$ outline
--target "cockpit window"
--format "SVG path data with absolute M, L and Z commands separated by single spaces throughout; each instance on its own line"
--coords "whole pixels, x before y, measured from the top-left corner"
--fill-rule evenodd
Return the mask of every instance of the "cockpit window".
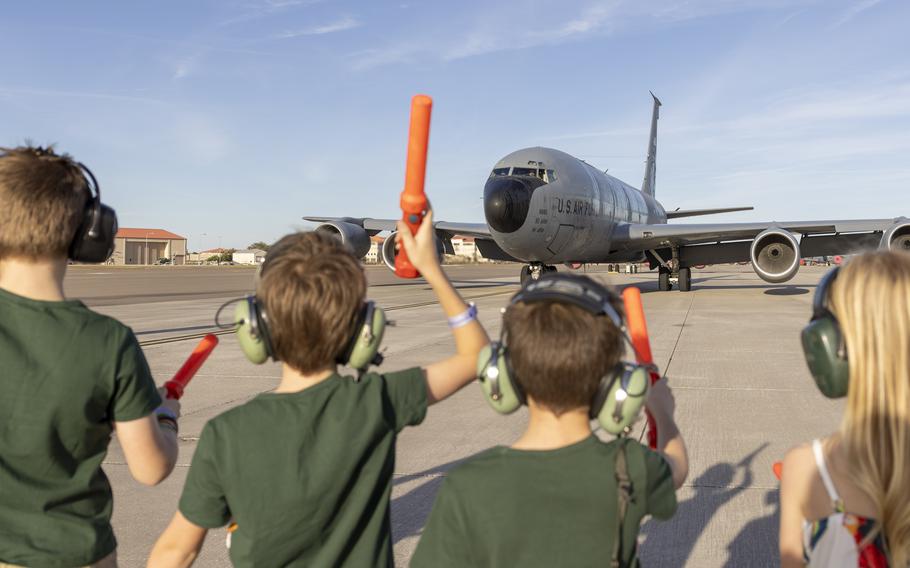
M 490 177 L 504 176 L 508 175 L 519 176 L 526 176 L 535 177 L 547 183 L 551 183 L 557 180 L 557 175 L 554 169 L 545 169 L 542 167 L 535 168 L 531 167 L 500 167 L 492 170 Z
M 537 170 L 533 168 L 519 167 L 513 167 L 511 175 L 516 176 L 532 176 L 537 177 Z

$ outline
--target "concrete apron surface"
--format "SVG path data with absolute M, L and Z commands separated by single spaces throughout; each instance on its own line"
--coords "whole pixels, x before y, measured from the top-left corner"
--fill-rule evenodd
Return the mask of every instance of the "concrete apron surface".
M 594 275 L 615 286 L 638 285 L 642 290 L 656 364 L 669 376 L 677 404 L 677 420 L 689 447 L 691 466 L 687 484 L 678 492 L 679 510 L 668 522 L 649 521 L 642 527 L 640 554 L 645 566 L 772 566 L 777 564 L 778 484 L 770 468 L 790 447 L 836 429 L 843 404 L 826 400 L 816 390 L 803 361 L 798 335 L 809 316 L 812 295 L 824 269 L 806 267 L 787 285 L 767 285 L 745 267 L 721 266 L 693 272 L 693 292 L 656 292 L 656 274 L 621 275 L 601 273 Z M 119 542 L 118 556 L 122 566 L 143 566 L 149 550 L 174 513 L 199 433 L 208 419 L 278 385 L 279 365 L 254 366 L 246 361 L 231 336 L 221 336 L 221 343 L 184 395 L 180 455 L 175 473 L 158 487 L 146 488 L 132 480 L 115 439 L 104 466 L 115 491 L 114 526 Z M 395 565 L 407 566 L 446 470 L 492 445 L 511 443 L 520 435 L 527 419 L 524 410 L 506 418 L 495 414 L 482 399 L 475 383 L 430 409 L 423 425 L 405 430 L 398 441 L 392 508 Z M 89 279 L 86 273 L 75 287 L 97 291 L 97 308 L 133 326 L 142 341 L 205 331 L 220 303 L 252 285 L 252 272 L 209 271 L 204 279 L 193 273 L 194 291 L 189 299 L 181 299 L 179 270 L 161 282 L 170 292 L 160 297 L 147 289 L 137 290 L 138 303 L 130 302 L 129 293 L 106 294 L 102 291 L 117 274 L 113 271 Z M 435 361 L 455 351 L 445 319 L 424 281 L 397 281 L 380 268 L 369 269 L 370 297 L 387 308 L 394 325 L 387 331 L 384 369 L 393 370 Z M 477 302 L 481 319 L 492 337 L 500 332 L 499 310 L 517 288 L 517 265 L 446 268 L 464 295 Z M 171 376 L 195 344 L 195 339 L 144 347 L 159 384 Z M 196 566 L 229 566 L 224 530 L 211 531 Z

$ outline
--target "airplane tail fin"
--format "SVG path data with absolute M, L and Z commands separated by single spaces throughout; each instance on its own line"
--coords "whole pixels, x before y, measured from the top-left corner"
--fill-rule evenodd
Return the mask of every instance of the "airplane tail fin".
M 646 169 L 641 189 L 642 193 L 654 197 L 655 193 L 656 177 L 656 156 L 657 134 L 657 124 L 659 116 L 659 108 L 662 104 L 654 94 L 650 93 L 653 99 L 653 108 L 648 149 L 646 164 Z

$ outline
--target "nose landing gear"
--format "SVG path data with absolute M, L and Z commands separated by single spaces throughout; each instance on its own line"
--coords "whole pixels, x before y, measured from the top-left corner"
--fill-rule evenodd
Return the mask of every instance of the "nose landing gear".
M 520 282 L 523 287 L 528 281 L 537 280 L 543 275 L 557 272 L 557 268 L 554 266 L 546 265 L 542 263 L 536 262 L 535 263 L 531 263 L 522 267 L 520 275 Z

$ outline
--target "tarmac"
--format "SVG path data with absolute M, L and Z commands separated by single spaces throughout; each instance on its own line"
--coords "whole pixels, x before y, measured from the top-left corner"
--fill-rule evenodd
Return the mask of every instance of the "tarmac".
M 747 266 L 721 266 L 693 271 L 691 292 L 657 292 L 656 273 L 608 274 L 598 269 L 586 271 L 616 287 L 635 285 L 641 287 L 656 364 L 668 377 L 677 401 L 677 420 L 690 451 L 690 476 L 678 494 L 679 512 L 668 522 L 649 521 L 642 527 L 640 553 L 644 566 L 777 566 L 778 488 L 771 463 L 782 458 L 788 448 L 837 429 L 843 403 L 825 399 L 814 386 L 800 352 L 799 331 L 809 318 L 812 294 L 825 268 L 805 267 L 786 285 L 763 283 Z M 66 281 L 67 294 L 134 327 L 159 384 L 171 377 L 203 333 L 211 329 L 218 306 L 253 289 L 254 270 L 242 267 L 164 267 L 136 268 L 71 266 Z M 168 480 L 151 489 L 132 480 L 115 438 L 104 465 L 115 494 L 113 523 L 119 543 L 118 556 L 121 567 L 140 566 L 175 511 L 200 430 L 208 419 L 278 385 L 279 365 L 256 366 L 246 361 L 230 335 L 221 335 L 221 343 L 184 394 L 178 466 Z M 479 387 L 473 383 L 446 401 L 431 407 L 423 424 L 403 431 L 397 446 L 392 508 L 395 565 L 407 566 L 440 484 L 451 467 L 492 445 L 512 443 L 521 433 L 527 417 L 523 410 L 507 418 L 495 414 L 481 398 Z M 445 320 L 425 282 L 397 280 L 384 266 L 368 266 L 369 296 L 383 306 L 394 325 L 387 331 L 384 369 L 393 370 L 431 362 L 451 354 L 454 349 Z M 477 303 L 481 320 L 492 337 L 500 332 L 500 309 L 517 288 L 519 266 L 513 265 L 452 265 L 445 268 L 463 295 Z M 211 531 L 195 567 L 229 566 L 224 530 Z

